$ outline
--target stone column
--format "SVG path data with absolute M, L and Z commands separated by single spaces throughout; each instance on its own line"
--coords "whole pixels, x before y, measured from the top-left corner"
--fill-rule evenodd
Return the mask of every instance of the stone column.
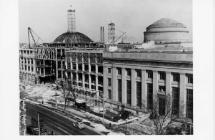
M 112 70 L 112 89 L 113 101 L 118 101 L 118 89 L 117 91 L 118 86 L 116 85 L 118 85 L 117 78 L 117 72 L 116 67 L 113 67 Z
M 165 82 L 166 86 L 166 95 L 170 96 L 169 97 L 169 100 L 166 102 L 168 103 L 166 108 L 166 112 L 170 110 L 168 109 L 171 109 L 172 103 L 172 98 L 171 83 L 171 72 L 166 72 L 166 82 L 165 80 L 166 84 Z
M 108 98 L 108 79 L 107 81 L 108 73 L 108 68 L 104 66 L 103 69 L 103 92 L 104 98 Z
M 186 80 L 185 73 L 180 73 L 180 96 L 179 94 L 180 98 L 179 113 L 179 117 L 186 117 L 186 85 L 185 87 L 186 83 Z
M 142 101 L 141 99 L 142 103 L 142 107 L 144 110 L 145 112 L 147 109 L 147 82 L 146 81 L 147 77 L 146 70 L 142 70 L 141 73 L 141 87 L 142 93 L 141 91 L 142 97 Z
M 127 104 L 127 95 L 126 88 L 127 90 L 126 81 L 126 72 L 125 68 L 122 68 L 122 102 L 123 104 Z
M 153 101 L 157 99 L 158 87 L 158 72 L 157 71 L 153 71 Z M 154 102 L 153 103 L 154 105 Z
M 136 73 L 135 69 L 131 69 L 131 88 L 132 92 L 131 97 L 131 105 L 135 107 L 137 106 L 137 100 L 136 85 Z
M 98 65 L 97 64 L 95 65 L 96 71 L 96 86 L 95 84 L 96 88 L 96 91 L 98 91 Z

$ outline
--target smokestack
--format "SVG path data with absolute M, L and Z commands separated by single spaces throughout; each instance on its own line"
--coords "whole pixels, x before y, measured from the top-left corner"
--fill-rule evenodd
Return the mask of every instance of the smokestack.
M 114 43 L 115 39 L 115 24 L 114 23 L 110 23 L 109 25 L 108 23 L 108 43 Z
M 75 10 L 70 9 L 68 10 L 67 10 L 68 24 L 68 32 L 75 32 L 76 30 L 75 16 Z
M 100 29 L 100 42 L 103 43 L 105 42 L 104 35 L 104 26 L 101 26 Z

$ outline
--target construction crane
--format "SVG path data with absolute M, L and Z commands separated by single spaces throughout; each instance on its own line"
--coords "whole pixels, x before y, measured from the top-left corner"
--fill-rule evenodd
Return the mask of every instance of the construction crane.
M 122 43 L 123 41 L 123 37 L 126 33 L 127 32 L 122 32 L 122 33 L 114 42 L 114 44 L 118 43 L 118 42 L 122 37 Z
M 38 45 L 39 45 L 38 42 L 39 40 L 43 42 L 43 40 L 32 30 L 29 26 L 28 28 L 28 38 L 29 48 L 32 48 Z M 33 47 L 31 47 L 31 38 L 33 42 Z M 35 40 L 35 37 L 37 37 L 37 40 Z

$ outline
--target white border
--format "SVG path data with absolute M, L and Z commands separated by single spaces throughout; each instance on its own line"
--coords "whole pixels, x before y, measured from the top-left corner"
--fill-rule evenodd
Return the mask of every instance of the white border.
M 213 0 L 193 0 L 193 20 L 194 62 L 194 131 L 194 136 L 132 136 L 132 137 L 149 140 L 154 139 L 175 139 L 173 140 L 199 139 L 210 140 L 215 139 L 214 120 L 214 89 L 214 56 L 215 50 L 213 44 L 213 40 L 215 39 L 213 27 L 213 21 L 214 16 L 213 5 Z M 19 136 L 18 101 L 18 40 L 18 0 L 0 0 L 0 65 L 1 63 L 0 72 L 0 122 L 0 139 L 30 139 L 28 138 L 37 139 L 35 138 L 44 139 L 50 138 L 53 139 L 65 139 L 72 138 L 67 136 L 51 137 L 32 137 L 34 136 L 27 137 L 23 136 Z M 101 137 L 83 137 L 81 138 L 86 138 L 101 139 Z M 102 139 L 109 139 L 114 136 L 102 137 Z M 130 139 L 130 137 L 123 137 L 127 139 Z M 80 137 L 76 137 L 79 139 Z

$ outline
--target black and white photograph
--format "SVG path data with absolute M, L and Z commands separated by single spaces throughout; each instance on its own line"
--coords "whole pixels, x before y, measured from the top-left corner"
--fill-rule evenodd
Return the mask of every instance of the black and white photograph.
M 7 84 L 6 88 L 16 89 L 17 105 L 12 105 L 18 115 L 15 126 L 19 136 L 43 136 L 54 135 L 61 136 L 67 135 L 71 136 L 76 135 L 134 135 L 144 136 L 167 135 L 187 135 L 191 137 L 199 134 L 199 117 L 206 124 L 208 118 L 213 118 L 214 113 L 206 115 L 207 105 L 213 108 L 212 99 L 213 86 L 207 86 L 207 81 L 214 81 L 214 72 L 201 80 L 199 71 L 206 70 L 212 71 L 214 64 L 198 57 L 198 42 L 195 42 L 194 36 L 198 36 L 193 26 L 199 22 L 194 21 L 193 4 L 194 0 L 17 0 L 17 11 L 12 13 L 17 14 L 17 39 L 15 48 L 17 56 L 14 60 L 15 66 L 17 86 L 3 80 L 9 81 L 14 79 L 1 77 L 1 82 Z M 212 53 L 204 54 L 206 58 L 213 59 L 214 51 L 209 51 Z M 202 125 L 202 129 L 209 133 L 212 127 Z M 200 94 L 212 100 L 198 100 Z M 4 69 L 11 69 L 9 62 L 5 62 Z M 8 103 L 11 107 L 12 101 L 8 95 Z M 205 45 L 200 47 L 207 49 L 208 40 Z M 197 65 L 203 62 L 201 69 Z M 212 136 L 207 134 L 206 140 Z M 201 109 L 195 106 L 201 104 Z M 5 54 L 3 59 L 10 56 Z M 12 94 L 5 91 L 1 93 Z M 202 32 L 205 38 L 208 36 Z

